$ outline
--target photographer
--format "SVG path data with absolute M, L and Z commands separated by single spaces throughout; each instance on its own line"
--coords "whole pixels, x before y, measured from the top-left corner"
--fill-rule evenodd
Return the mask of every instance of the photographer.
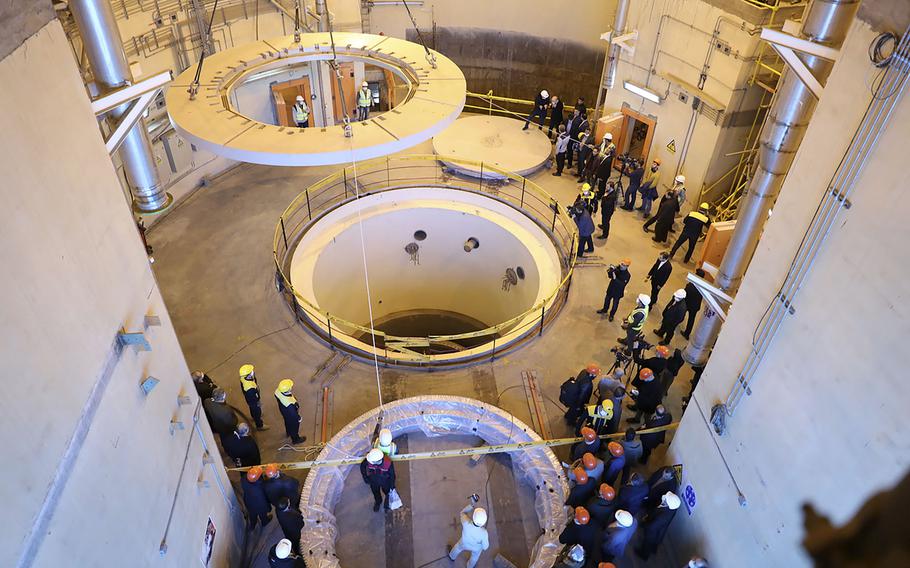
M 641 185 L 645 171 L 643 162 L 636 160 L 632 160 L 631 171 L 628 176 L 629 178 L 629 185 L 625 195 L 625 201 L 621 209 L 629 211 L 633 210 L 635 206 L 636 195 Z M 656 160 L 654 161 L 660 163 Z
M 596 313 L 601 314 L 609 313 L 609 321 L 613 321 L 615 313 L 618 307 L 620 299 L 624 296 L 624 292 L 627 285 L 631 278 L 631 275 L 628 269 L 631 263 L 630 259 L 626 258 L 621 260 L 618 267 L 611 264 L 608 269 L 609 284 L 605 296 L 603 307 Z
M 651 369 L 654 374 L 659 377 L 662 372 L 667 368 L 667 360 L 670 354 L 669 348 L 663 345 L 658 345 L 655 350 L 655 356 L 645 359 L 641 358 L 641 351 L 632 353 L 634 362 L 644 368 Z
M 661 383 L 657 380 L 653 371 L 648 368 L 643 368 L 640 372 L 638 377 L 632 381 L 633 388 L 630 393 L 636 404 L 628 408 L 636 412 L 635 416 L 627 420 L 628 423 L 638 423 L 641 419 L 642 415 L 650 415 L 655 412 L 661 402 L 663 394 Z

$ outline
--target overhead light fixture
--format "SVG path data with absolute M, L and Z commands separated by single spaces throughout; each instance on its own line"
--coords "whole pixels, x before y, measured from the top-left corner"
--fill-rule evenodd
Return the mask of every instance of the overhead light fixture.
M 623 81 L 623 86 L 625 89 L 655 103 L 660 104 L 662 98 L 657 93 L 645 88 L 627 81 Z

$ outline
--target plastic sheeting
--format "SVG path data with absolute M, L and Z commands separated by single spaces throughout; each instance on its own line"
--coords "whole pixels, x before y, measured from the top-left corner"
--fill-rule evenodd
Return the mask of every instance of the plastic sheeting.
M 394 438 L 412 432 L 421 432 L 430 437 L 454 434 L 476 435 L 490 444 L 531 442 L 542 440 L 531 428 L 504 410 L 469 398 L 446 396 L 423 396 L 409 398 L 386 404 L 382 412 L 382 426 L 390 429 Z M 535 489 L 535 508 L 542 532 L 531 553 L 530 568 L 551 568 L 561 547 L 558 536 L 567 523 L 567 510 L 564 504 L 568 490 L 567 480 L 559 462 L 551 450 L 543 445 L 510 452 L 514 470 Z M 335 554 L 337 527 L 333 512 L 344 488 L 345 478 L 355 466 L 318 467 L 310 471 L 302 489 L 301 508 L 306 524 L 301 533 L 301 552 L 310 568 L 337 568 L 341 565 Z M 361 416 L 346 426 L 328 442 L 318 458 L 327 460 L 363 456 L 368 452 L 380 412 L 378 408 Z

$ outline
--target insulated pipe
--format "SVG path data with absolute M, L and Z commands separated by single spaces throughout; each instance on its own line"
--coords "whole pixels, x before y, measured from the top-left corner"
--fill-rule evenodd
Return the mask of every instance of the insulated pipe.
M 320 32 L 325 32 L 329 31 L 328 19 L 330 16 L 326 6 L 325 0 L 315 0 L 316 12 L 318 16 L 318 25 L 317 30 Z
M 738 288 L 756 248 L 769 212 L 775 202 L 814 112 L 817 100 L 794 72 L 788 68 L 783 74 L 774 104 L 770 110 L 761 134 L 758 165 L 749 187 L 738 208 L 738 218 L 726 252 L 720 264 L 715 284 L 732 297 Z M 859 5 L 859 0 L 813 0 L 804 16 L 800 37 L 827 46 L 839 48 L 843 42 Z M 704 365 L 719 333 L 722 322 L 714 312 L 706 308 L 698 321 L 684 352 L 684 359 L 695 367 Z M 831 72 L 834 63 L 814 56 L 799 54 L 800 58 L 822 83 Z
M 69 6 L 80 32 L 86 56 L 92 69 L 95 81 L 103 94 L 132 83 L 133 79 L 123 50 L 121 37 L 111 5 L 109 0 L 70 0 Z M 126 135 L 119 149 L 128 183 L 132 193 L 134 210 L 141 213 L 150 213 L 162 211 L 172 204 L 173 199 L 162 187 L 153 157 L 151 144 L 142 118 Z M 108 116 L 115 122 L 130 109 L 131 103 L 127 103 L 111 111 Z
M 607 57 L 602 74 L 601 81 L 598 91 L 598 97 L 595 109 L 594 120 L 598 120 L 601 116 L 601 108 L 605 100 L 605 90 L 609 90 L 613 87 L 615 80 L 616 70 L 621 52 L 621 46 L 611 43 L 616 36 L 622 35 L 625 31 L 630 0 L 618 0 L 613 26 L 613 30 L 610 34 L 610 44 L 607 50 Z

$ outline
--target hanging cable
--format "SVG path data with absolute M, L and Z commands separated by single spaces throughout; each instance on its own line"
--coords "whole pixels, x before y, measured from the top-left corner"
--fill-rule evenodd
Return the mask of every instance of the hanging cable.
M 435 57 L 429 49 L 424 41 L 423 36 L 412 13 L 406 0 L 403 1 L 404 6 L 418 36 L 418 40 L 425 50 L 426 54 L 426 59 L 433 69 L 437 69 L 437 65 Z
M 299 44 L 301 37 L 300 14 L 300 0 L 295 0 L 294 30 L 294 42 Z
M 206 38 L 211 36 L 211 31 L 218 4 L 218 0 L 215 0 L 213 7 L 211 16 L 206 30 L 199 30 L 203 35 L 200 39 L 202 44 L 200 56 L 194 79 L 188 90 L 190 100 L 194 100 L 198 91 L 201 75 L 203 65 L 206 54 L 205 43 L 206 45 Z
M 326 17 L 328 25 L 331 49 L 332 49 L 332 59 L 330 63 L 335 75 L 337 83 L 341 101 L 343 116 L 344 133 L 345 137 L 350 138 L 354 135 L 347 108 L 345 95 L 341 72 L 337 59 L 336 46 L 334 40 L 332 18 Z M 330 13 L 328 8 L 328 4 L 326 0 L 326 14 Z

